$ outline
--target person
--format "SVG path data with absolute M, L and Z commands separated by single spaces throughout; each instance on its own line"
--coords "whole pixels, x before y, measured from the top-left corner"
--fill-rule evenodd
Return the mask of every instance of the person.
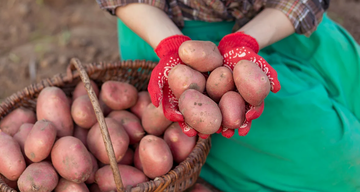
M 317 191 L 340 192 L 360 191 L 360 101 L 358 97 L 360 93 L 360 47 L 347 31 L 329 18 L 326 13 L 329 6 L 329 0 L 115 0 L 96 0 L 101 8 L 118 17 L 118 39 L 121 59 L 126 60 L 142 59 L 159 62 L 157 69 L 161 71 L 171 61 L 178 62 L 177 49 L 182 42 L 190 40 L 211 41 L 217 45 L 224 59 L 224 64 L 234 62 L 245 58 L 230 58 L 226 53 L 245 48 L 253 58 L 261 59 L 270 68 L 264 69 L 272 80 L 272 92 L 264 99 L 264 107 L 257 116 L 248 119 L 252 129 L 246 130 L 239 128 L 239 133 L 225 137 L 220 134 L 212 134 L 212 148 L 199 176 L 222 191 L 262 192 L 267 191 L 295 191 L 312 192 Z M 149 83 L 150 93 L 154 104 L 170 102 L 166 96 L 170 96 L 164 75 L 152 73 L 151 78 L 159 78 L 158 86 Z M 181 117 L 170 108 L 166 108 L 167 116 L 181 121 Z

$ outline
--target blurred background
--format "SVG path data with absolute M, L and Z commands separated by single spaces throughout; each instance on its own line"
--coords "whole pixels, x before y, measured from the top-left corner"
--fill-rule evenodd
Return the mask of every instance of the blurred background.
M 116 22 L 116 18 L 112 16 L 105 11 L 101 10 L 95 0 L 1 0 L 0 7 L 0 101 L 15 92 L 22 89 L 32 83 L 37 82 L 44 78 L 53 76 L 58 73 L 64 73 L 69 60 L 73 57 L 79 58 L 81 62 L 86 63 L 104 61 L 110 62 L 119 60 L 119 56 L 117 43 Z M 343 26 L 354 36 L 358 43 L 360 43 L 360 0 L 331 0 L 330 8 L 327 15 Z

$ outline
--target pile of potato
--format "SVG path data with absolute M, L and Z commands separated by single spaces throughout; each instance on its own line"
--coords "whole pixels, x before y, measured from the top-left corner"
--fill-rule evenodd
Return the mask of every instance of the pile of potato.
M 36 108 L 36 115 L 33 111 L 23 108 L 19 108 L 13 111 L 0 121 L 0 170 L 1 178 L 10 186 L 23 192 L 42 191 L 53 191 L 57 192 L 66 191 L 114 191 L 116 187 L 100 129 L 90 100 L 88 96 L 83 83 L 79 83 L 72 94 L 72 98 L 67 97 L 61 89 L 56 87 L 48 87 L 43 89 L 38 96 Z M 157 108 L 151 103 L 149 93 L 144 91 L 139 93 L 135 87 L 129 84 L 115 81 L 107 81 L 102 85 L 100 91 L 93 81 L 93 89 L 98 97 L 103 111 L 124 186 L 133 185 L 164 175 L 178 164 L 186 159 L 193 149 L 196 143 L 196 137 L 189 137 L 184 134 L 178 124 L 166 119 L 161 106 Z

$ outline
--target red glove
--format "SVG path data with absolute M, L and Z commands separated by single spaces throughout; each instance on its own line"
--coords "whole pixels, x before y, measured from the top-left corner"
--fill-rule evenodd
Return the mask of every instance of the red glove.
M 246 60 L 251 61 L 257 64 L 268 77 L 270 81 L 271 85 L 271 91 L 275 93 L 279 91 L 281 87 L 277 77 L 277 73 L 262 57 L 257 54 L 259 50 L 259 46 L 257 42 L 254 38 L 249 35 L 245 34 L 241 32 L 237 32 L 225 36 L 219 43 L 218 48 L 224 60 L 224 66 L 228 67 L 232 71 L 237 63 L 242 60 Z M 264 107 L 264 102 L 259 106 L 253 106 L 247 103 L 246 118 L 244 122 L 238 130 L 239 136 L 245 136 L 249 132 L 251 125 L 252 120 L 258 118 L 262 114 Z M 223 135 L 225 134 L 229 139 L 234 133 L 231 134 L 231 130 L 227 129 L 224 129 L 220 131 Z

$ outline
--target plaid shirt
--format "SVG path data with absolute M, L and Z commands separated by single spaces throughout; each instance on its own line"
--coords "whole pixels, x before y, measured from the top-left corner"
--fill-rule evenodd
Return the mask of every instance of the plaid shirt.
M 179 28 L 184 27 L 184 20 L 197 20 L 209 22 L 226 21 L 236 21 L 236 23 L 233 30 L 235 31 L 243 26 L 265 8 L 274 8 L 283 12 L 290 20 L 294 26 L 296 33 L 308 36 L 315 30 L 322 19 L 323 13 L 328 9 L 330 0 L 96 0 L 100 7 L 107 10 L 114 15 L 117 7 L 132 3 L 142 3 L 149 4 L 164 10 Z

